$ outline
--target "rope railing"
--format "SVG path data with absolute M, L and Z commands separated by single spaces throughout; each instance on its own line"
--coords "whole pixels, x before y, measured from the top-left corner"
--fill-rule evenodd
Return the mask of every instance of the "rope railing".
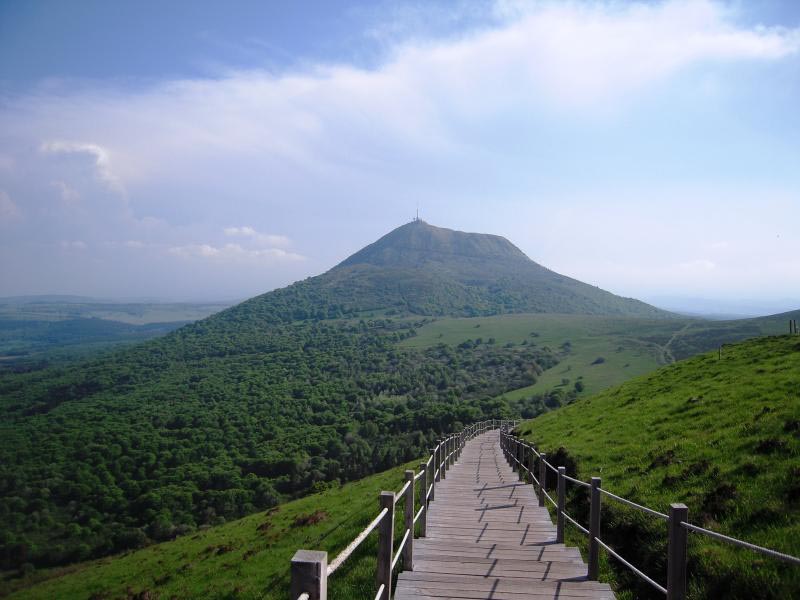
M 566 475 L 564 475 L 564 478 L 568 481 L 580 486 L 587 488 L 592 488 L 590 484 L 574 478 Z
M 754 551 L 778 560 L 780 560 L 791 564 L 800 565 L 800 558 L 783 553 L 760 546 L 734 538 L 709 530 L 696 526 L 686 522 L 681 522 L 680 526 L 689 530 L 736 546 Z
M 387 508 L 384 508 L 372 522 L 333 560 L 327 568 L 327 575 L 329 576 L 333 574 L 339 566 L 344 563 L 347 559 L 379 524 L 385 515 L 389 512 Z
M 591 483 L 566 475 L 564 466 L 557 467 L 548 461 L 546 453 L 537 451 L 534 446 L 511 434 L 510 429 L 501 427 L 501 447 L 513 470 L 519 471 L 520 479 L 524 479 L 523 470 L 533 479 L 540 505 L 544 507 L 547 500 L 556 508 L 557 526 L 556 543 L 564 543 L 564 525 L 567 521 L 589 537 L 588 568 L 588 579 L 596 580 L 599 573 L 599 547 L 604 549 L 632 572 L 657 590 L 667 595 L 668 600 L 682 600 L 686 599 L 688 530 L 711 538 L 759 553 L 763 555 L 795 565 L 800 565 L 800 558 L 766 548 L 693 525 L 688 522 L 688 508 L 682 504 L 671 504 L 669 514 L 662 513 L 601 488 L 601 478 L 593 477 Z M 622 557 L 600 537 L 600 504 L 603 495 L 634 509 L 668 522 L 667 586 L 663 586 Z M 588 530 L 565 511 L 565 488 L 567 482 L 590 490 L 590 524 Z M 547 491 L 547 470 L 554 472 L 557 477 L 558 500 L 554 499 Z M 534 476 L 532 468 L 532 458 L 527 452 L 533 453 L 539 460 L 539 479 Z
M 566 520 L 572 524 L 587 536 L 590 535 L 589 530 L 584 527 L 577 521 L 573 518 L 565 511 L 561 511 L 561 513 Z
M 654 510 L 617 495 L 610 492 L 604 489 L 600 489 L 601 493 L 610 497 L 621 503 L 661 519 L 669 521 L 669 516 L 663 513 Z M 583 484 L 589 487 L 588 484 Z
M 456 434 L 451 434 L 439 439 L 426 458 L 419 466 L 419 472 L 407 470 L 405 474 L 405 482 L 398 492 L 380 492 L 380 513 L 336 557 L 328 566 L 326 552 L 298 550 L 292 559 L 291 568 L 291 596 L 300 600 L 326 600 L 327 580 L 355 551 L 373 531 L 378 530 L 376 581 L 378 587 L 375 600 L 391 600 L 392 573 L 402 559 L 403 568 L 411 569 L 413 565 L 413 550 L 417 527 L 421 538 L 427 535 L 428 504 L 435 501 L 437 483 L 446 478 L 448 472 L 460 455 L 467 441 L 488 431 L 516 426 L 517 421 L 493 419 L 474 423 Z M 404 502 L 404 535 L 395 551 L 393 547 L 396 507 L 402 498 Z M 418 500 L 418 509 L 415 513 L 415 504 Z
M 615 551 L 598 537 L 593 539 L 610 554 L 640 578 L 665 595 L 668 593 L 667 587 L 666 589 L 622 557 Z

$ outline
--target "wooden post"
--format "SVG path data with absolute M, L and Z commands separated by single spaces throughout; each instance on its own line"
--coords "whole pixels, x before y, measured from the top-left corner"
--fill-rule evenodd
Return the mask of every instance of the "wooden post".
M 525 464 L 525 460 L 526 448 L 523 442 L 520 439 L 519 448 L 518 459 L 519 461 L 518 466 L 519 476 L 519 480 L 524 482 L 526 479 L 525 471 L 523 467 Z
M 510 439 L 512 443 L 510 450 L 510 461 L 513 473 L 518 471 L 518 467 L 517 463 L 515 459 L 518 458 L 518 440 L 512 436 Z
M 687 570 L 687 553 L 688 531 L 680 525 L 681 521 L 688 522 L 688 508 L 683 503 L 672 503 L 670 507 L 668 529 L 669 533 L 668 548 L 667 600 L 685 600 L 686 596 Z
M 307 593 L 310 600 L 327 600 L 327 552 L 303 550 L 297 550 L 291 561 L 291 577 L 290 588 L 291 598 L 295 599 L 303 593 Z
M 528 465 L 529 473 L 531 477 L 531 482 L 533 482 L 535 465 L 534 466 L 535 460 L 535 455 L 533 451 L 532 451 L 528 453 Z
M 388 491 L 382 491 L 379 498 L 380 502 L 380 511 L 387 507 L 388 511 L 381 521 L 378 527 L 378 546 L 376 579 L 377 587 L 384 586 L 383 592 L 378 600 L 390 600 L 391 596 L 392 580 L 392 562 L 394 523 L 394 492 Z
M 427 466 L 426 463 L 421 463 L 420 466 L 421 470 L 420 483 L 420 507 L 423 509 L 420 517 L 420 524 L 419 537 L 426 537 L 428 504 L 427 492 L 428 488 Z
M 600 488 L 601 486 L 601 478 L 597 477 L 591 477 L 591 494 L 589 538 L 588 567 L 588 579 L 596 581 L 599 574 L 599 545 L 596 540 L 600 536 L 601 498 Z
M 547 467 L 545 463 L 547 454 L 543 452 L 540 454 L 539 473 L 539 506 L 541 507 L 545 506 L 545 496 L 547 471 Z
M 453 465 L 455 461 L 456 449 L 456 442 L 457 438 L 456 434 L 452 434 L 450 440 L 450 450 L 449 454 L 450 456 L 449 463 L 449 467 Z
M 410 532 L 406 543 L 403 549 L 403 570 L 413 570 L 413 551 L 414 533 L 415 495 L 415 472 L 412 470 L 405 470 L 405 478 L 409 485 L 405 493 L 404 506 L 404 536 L 406 531 Z
M 564 533 L 565 519 L 564 515 L 565 507 L 565 486 L 566 482 L 565 477 L 565 466 L 559 466 L 558 469 L 557 492 L 557 500 L 558 504 L 557 513 L 557 528 L 556 543 L 564 543 Z
M 439 440 L 438 453 L 437 467 L 439 470 L 439 475 L 437 481 L 446 479 L 446 470 L 444 464 L 444 460 L 446 443 L 444 438 Z
M 432 502 L 435 498 L 436 479 L 435 475 L 436 463 L 436 452 L 435 448 L 430 450 L 432 458 L 430 464 L 429 475 L 428 479 L 431 486 L 431 493 L 428 502 Z

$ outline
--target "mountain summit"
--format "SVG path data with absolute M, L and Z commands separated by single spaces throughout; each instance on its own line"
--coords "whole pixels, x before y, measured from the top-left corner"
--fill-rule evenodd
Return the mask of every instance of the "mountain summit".
M 312 296 L 326 305 L 325 313 L 331 316 L 378 310 L 425 315 L 475 316 L 508 313 L 554 313 L 618 315 L 663 318 L 671 314 L 637 300 L 618 296 L 547 269 L 528 258 L 520 249 L 501 236 L 462 232 L 433 226 L 423 221 L 415 220 L 396 229 L 351 256 L 326 273 L 291 286 L 305 298 Z
M 371 264 L 376 266 L 421 268 L 428 265 L 453 263 L 468 259 L 507 261 L 531 261 L 525 254 L 505 238 L 495 235 L 462 232 L 433 226 L 421 220 L 417 220 L 397 228 L 342 262 L 340 266 L 363 264 Z

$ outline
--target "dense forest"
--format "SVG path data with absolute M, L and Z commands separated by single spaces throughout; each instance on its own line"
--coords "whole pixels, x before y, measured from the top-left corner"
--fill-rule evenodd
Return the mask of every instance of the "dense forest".
M 2 421 L 0 433 L 0 554 L 3 569 L 57 565 L 144 545 L 274 505 L 281 500 L 366 475 L 421 455 L 440 432 L 455 430 L 470 420 L 521 413 L 526 407 L 489 399 L 499 393 L 533 383 L 538 373 L 558 362 L 557 353 L 531 344 L 503 345 L 480 339 L 454 346 L 441 345 L 422 351 L 397 349 L 396 342 L 414 334 L 423 321 L 381 319 L 338 321 L 274 319 L 280 311 L 263 311 L 263 298 L 136 347 L 103 356 L 77 369 L 64 367 L 0 378 Z

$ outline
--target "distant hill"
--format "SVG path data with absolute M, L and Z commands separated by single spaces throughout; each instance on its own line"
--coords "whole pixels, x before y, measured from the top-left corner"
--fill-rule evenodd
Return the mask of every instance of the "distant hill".
M 691 523 L 800 557 L 800 335 L 751 339 L 673 364 L 520 425 L 521 431 L 558 463 L 567 466 L 568 474 L 585 479 L 602 474 L 603 488 L 665 513 L 671 502 L 687 503 Z M 690 540 L 690 571 L 695 582 L 693 598 L 776 599 L 800 597 L 800 569 L 693 534 Z M 604 537 L 621 554 L 663 584 L 666 537 L 663 523 L 604 498 Z M 651 597 L 648 586 L 620 567 L 617 577 L 624 586 L 635 590 L 634 597 Z M 581 494 L 572 498 L 568 511 L 584 522 L 587 511 L 586 497 Z
M 598 288 L 559 274 L 536 263 L 505 238 L 494 235 L 462 232 L 433 226 L 421 221 L 414 221 L 398 228 L 353 255 L 325 274 L 308 280 L 303 285 L 315 287 L 319 293 L 339 304 L 344 311 L 389 309 L 423 315 L 473 316 L 509 313 L 548 313 L 595 314 L 662 318 L 672 314 L 634 299 L 620 297 Z

